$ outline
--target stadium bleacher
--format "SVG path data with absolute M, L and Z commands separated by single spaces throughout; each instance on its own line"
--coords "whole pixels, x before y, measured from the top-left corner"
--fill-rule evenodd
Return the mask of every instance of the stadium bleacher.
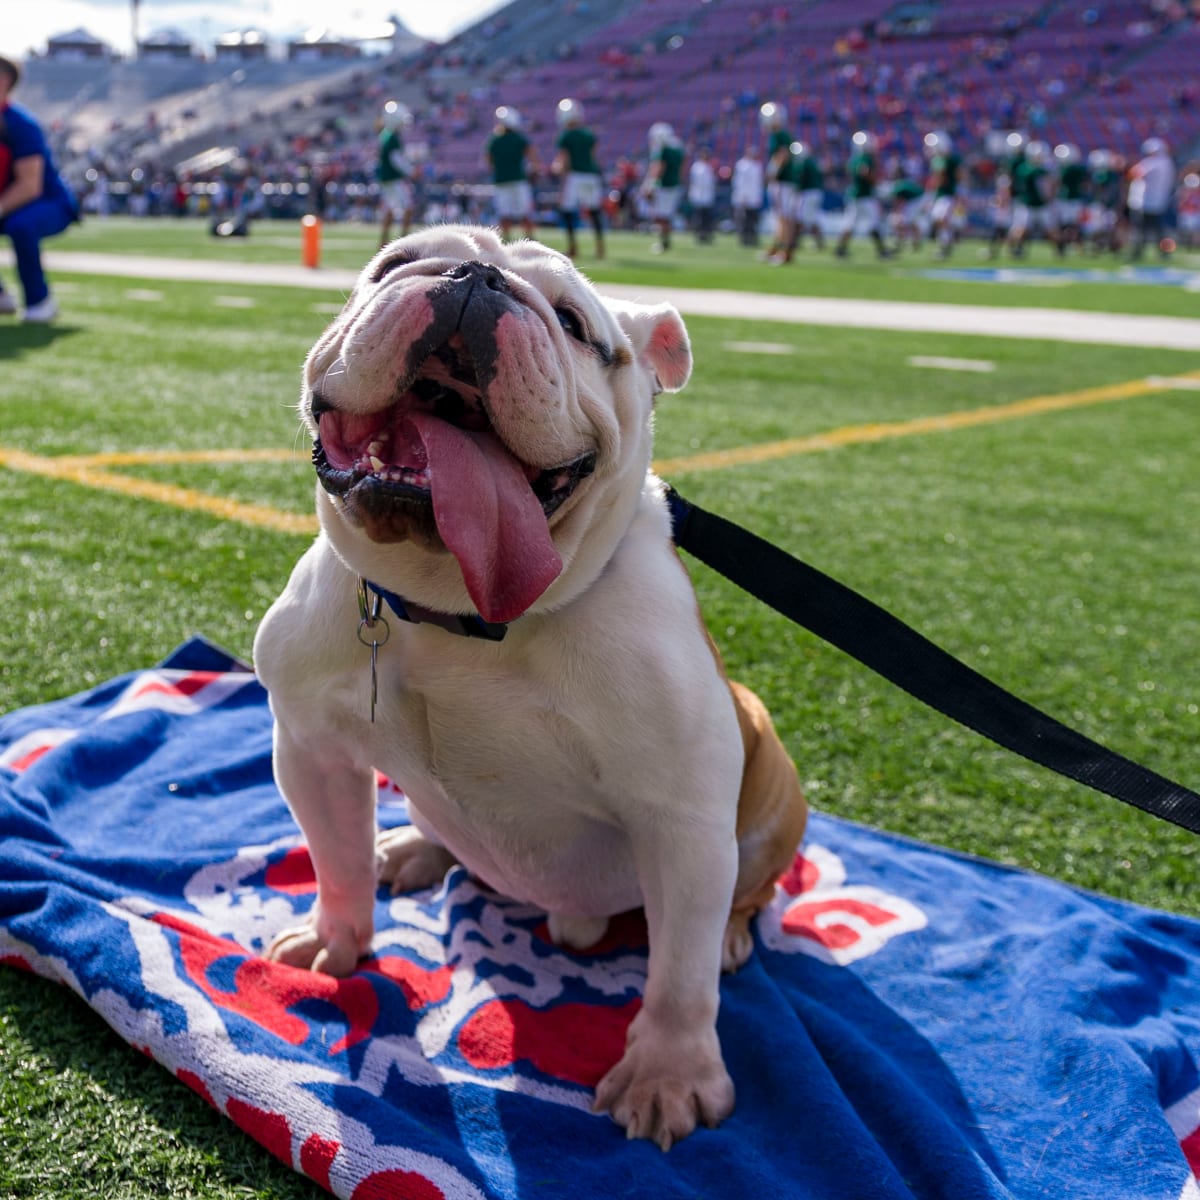
M 472 185 L 486 179 L 482 151 L 498 103 L 519 107 L 544 162 L 553 157 L 555 103 L 566 94 L 583 100 L 607 168 L 620 158 L 645 159 L 647 128 L 667 120 L 690 145 L 710 145 L 720 163 L 730 164 L 748 140 L 758 141 L 757 109 L 768 98 L 786 103 L 793 133 L 840 163 L 855 128 L 873 129 L 888 153 L 912 155 L 930 128 L 948 129 L 962 148 L 980 146 L 989 130 L 1019 128 L 1043 139 L 1111 149 L 1129 159 L 1151 134 L 1166 137 L 1182 162 L 1200 147 L 1200 0 L 865 0 L 553 0 L 515 0 L 447 43 L 404 56 L 319 66 L 298 63 L 150 62 L 29 63 L 23 98 L 55 127 L 69 159 L 113 162 L 168 173 L 180 162 L 215 147 L 229 147 L 260 171 L 324 161 L 337 177 L 369 177 L 374 151 L 374 122 L 384 98 L 402 99 L 418 117 L 410 140 L 427 148 L 429 177 Z

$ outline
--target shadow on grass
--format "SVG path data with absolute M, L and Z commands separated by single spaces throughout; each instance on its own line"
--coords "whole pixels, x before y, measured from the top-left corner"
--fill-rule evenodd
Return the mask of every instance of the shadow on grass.
M 9 1064 L 0 1087 L 0 1141 L 20 1163 L 21 1183 L 32 1190 L 21 1194 L 72 1197 L 119 1195 L 133 1200 L 201 1194 L 216 1197 L 250 1194 L 284 1200 L 317 1200 L 329 1193 L 285 1166 L 161 1067 L 124 1042 L 70 990 L 23 971 L 0 967 L 0 1063 Z M 0 1193 L 5 1193 L 5 1169 L 0 1163 Z M 72 1162 L 80 1164 L 78 1177 L 67 1167 Z
M 0 360 L 15 358 L 23 354 L 39 350 L 61 339 L 81 332 L 80 327 L 71 325 L 27 324 L 21 323 L 6 327 L 0 325 Z

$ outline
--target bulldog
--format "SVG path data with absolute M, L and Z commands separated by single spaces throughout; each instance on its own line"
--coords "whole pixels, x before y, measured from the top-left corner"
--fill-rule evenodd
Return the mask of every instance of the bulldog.
M 579 950 L 596 943 L 614 914 L 644 908 L 650 948 L 644 995 L 621 1058 L 598 1083 L 593 1108 L 666 1150 L 702 1122 L 713 1127 L 731 1112 L 735 1094 L 716 1035 L 720 970 L 736 970 L 752 952 L 751 918 L 771 898 L 803 835 L 807 811 L 795 769 L 757 696 L 727 679 L 672 538 L 663 483 L 650 471 L 654 396 L 683 386 L 692 370 L 689 338 L 676 310 L 604 300 L 562 255 L 530 240 L 506 245 L 484 228 L 444 226 L 391 242 L 365 267 L 342 313 L 312 348 L 304 368 L 300 416 L 313 439 L 320 532 L 257 631 L 253 657 L 274 711 L 274 774 L 308 842 L 319 891 L 307 920 L 278 934 L 266 952 L 273 960 L 342 977 L 369 950 L 378 884 L 396 891 L 431 887 L 457 861 L 493 890 L 545 909 L 551 938 Z M 411 825 L 376 837 L 376 769 L 397 782 L 408 796 Z

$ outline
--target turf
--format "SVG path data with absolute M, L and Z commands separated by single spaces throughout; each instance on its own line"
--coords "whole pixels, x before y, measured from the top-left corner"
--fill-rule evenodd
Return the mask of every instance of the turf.
M 1194 467 L 1195 392 L 1162 389 L 1120 400 L 937 433 L 906 433 L 904 422 L 1199 369 L 1200 355 L 1036 341 L 795 327 L 738 320 L 693 319 L 696 372 L 686 391 L 659 399 L 656 448 L 683 494 L 744 524 L 875 599 L 1002 684 L 1132 757 L 1195 786 L 1200 707 L 1192 668 L 1200 627 L 1200 488 Z M 0 710 L 37 703 L 155 661 L 195 630 L 248 655 L 255 626 L 308 539 L 53 477 L 53 463 L 13 459 L 144 451 L 142 461 L 102 466 L 110 474 L 306 515 L 313 482 L 294 414 L 301 360 L 338 296 L 309 290 L 141 281 L 55 272 L 65 316 L 50 330 L 0 325 L 0 501 L 3 505 L 0 650 Z M 815 805 L 831 813 L 1025 867 L 1140 903 L 1199 916 L 1197 840 L 1033 767 L 950 724 L 693 563 L 702 607 L 730 668 L 766 698 Z M 10 970 L 0 973 L 0 1197 L 312 1196 L 320 1193 L 277 1163 L 154 1064 L 131 1052 L 67 991 Z M 702 257 L 683 241 L 669 272 L 625 238 L 597 277 L 945 301 L 947 286 L 864 261 L 769 270 L 729 243 Z M 1182 290 L 1112 285 L 1042 289 L 956 284 L 989 305 L 1024 290 L 1042 303 L 1172 314 Z M 896 436 L 716 469 L 696 456 L 887 422 Z M 229 252 L 194 225 L 148 224 L 138 253 Z M 58 244 L 73 249 L 130 250 L 131 224 L 91 222 Z M 169 462 L 162 451 L 277 450 L 267 462 Z M 992 361 L 989 375 L 914 368 L 914 354 Z M 266 227 L 237 250 L 289 257 L 288 230 Z M 370 230 L 347 230 L 327 239 L 354 266 L 372 249 Z M 745 353 L 730 345 L 763 341 L 789 353 Z
M 850 260 L 836 261 L 829 252 L 806 246 L 790 266 L 776 268 L 757 261 L 755 252 L 724 236 L 711 246 L 700 246 L 688 235 L 677 236 L 668 255 L 649 255 L 650 235 L 620 232 L 609 235 L 606 259 L 594 259 L 590 237 L 581 236 L 579 267 L 596 280 L 673 287 L 730 288 L 794 295 L 908 300 L 917 295 L 929 302 L 975 305 L 1051 307 L 1188 316 L 1196 313 L 1196 290 L 1129 283 L 1129 263 L 1110 257 L 1071 256 L 1060 262 L 1043 243 L 1031 246 L 1029 257 L 1018 262 L 1005 254 L 994 262 L 984 258 L 979 242 L 964 243 L 949 263 L 936 262 L 931 245 L 880 264 L 868 244 L 856 242 Z M 232 262 L 300 264 L 300 229 L 296 222 L 258 223 L 244 240 L 212 238 L 203 222 L 195 220 L 109 218 L 84 222 L 54 244 L 54 249 L 209 259 Z M 378 246 L 377 230 L 363 225 L 328 226 L 322 238 L 321 267 L 358 270 Z M 924 277 L 926 272 L 995 266 L 1000 268 L 1035 267 L 1053 274 L 998 287 L 986 282 L 963 282 Z M 1167 265 L 1200 273 L 1200 253 L 1180 252 Z M 1112 282 L 1069 282 L 1069 271 L 1097 271 Z M 566 241 L 559 229 L 545 228 L 538 233 L 549 244 L 564 250 Z M 1142 265 L 1153 269 L 1162 265 L 1153 254 Z

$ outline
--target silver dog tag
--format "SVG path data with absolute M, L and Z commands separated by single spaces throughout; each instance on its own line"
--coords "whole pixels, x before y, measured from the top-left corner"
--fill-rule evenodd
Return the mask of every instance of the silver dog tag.
M 358 604 L 360 617 L 357 633 L 358 640 L 365 646 L 369 646 L 371 652 L 370 675 L 370 722 L 375 723 L 377 702 L 378 680 L 377 668 L 379 647 L 386 644 L 390 636 L 390 628 L 386 619 L 381 614 L 382 597 L 376 593 L 369 596 L 365 581 L 360 579 L 358 583 Z

